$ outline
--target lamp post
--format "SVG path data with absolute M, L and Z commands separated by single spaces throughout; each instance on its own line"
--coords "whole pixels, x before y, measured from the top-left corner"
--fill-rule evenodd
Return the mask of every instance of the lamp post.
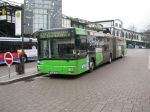
M 24 74 L 24 68 L 25 70 L 24 63 L 25 65 L 24 61 L 24 57 L 25 59 L 24 54 L 24 36 L 20 36 L 22 37 L 22 50 L 21 57 L 20 61 L 21 61 L 20 67 L 21 71 L 21 74 Z
M 19 75 L 24 74 L 24 67 L 25 69 L 24 64 L 24 36 L 19 37 L 22 38 L 22 46 L 20 56 L 20 63 L 16 64 L 16 71 L 18 74 Z

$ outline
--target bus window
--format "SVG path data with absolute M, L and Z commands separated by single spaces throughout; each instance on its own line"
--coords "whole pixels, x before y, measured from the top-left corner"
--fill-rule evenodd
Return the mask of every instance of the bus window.
M 73 44 L 59 44 L 58 47 L 58 51 L 60 56 L 66 56 L 70 56 L 74 54 L 74 50 L 75 48 Z M 65 54 L 66 55 L 64 55 L 64 54 Z
M 79 57 L 83 57 L 86 56 L 87 52 L 87 38 L 83 36 L 79 37 L 76 39 L 76 43 L 77 53 L 81 56 Z
M 39 49 L 39 59 L 40 57 L 44 58 L 48 58 L 49 51 L 48 53 L 49 49 L 48 48 L 48 40 L 45 40 L 40 42 L 41 45 Z
M 74 52 L 73 52 L 75 48 L 74 39 L 64 39 L 66 40 L 58 39 L 55 39 L 51 40 L 51 45 L 52 43 L 51 48 L 51 52 L 52 58 L 64 58 L 62 59 L 70 58 L 74 58 Z
M 36 49 L 36 46 L 34 45 L 33 44 L 32 49 Z

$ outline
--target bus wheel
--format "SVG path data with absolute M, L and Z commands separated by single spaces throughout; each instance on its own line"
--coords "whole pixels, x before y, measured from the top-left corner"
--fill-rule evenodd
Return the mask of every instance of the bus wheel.
M 91 60 L 89 63 L 89 71 L 92 72 L 93 71 L 95 66 L 93 61 Z
M 109 59 L 109 63 L 113 62 L 112 61 L 112 56 L 110 55 Z
M 124 53 L 122 53 L 121 56 L 122 59 L 124 57 Z
M 24 62 L 27 62 L 27 56 L 25 54 L 24 58 Z
M 26 62 L 27 62 L 27 56 L 26 55 L 22 55 L 21 57 L 20 55 L 20 61 L 23 57 L 23 61 Z

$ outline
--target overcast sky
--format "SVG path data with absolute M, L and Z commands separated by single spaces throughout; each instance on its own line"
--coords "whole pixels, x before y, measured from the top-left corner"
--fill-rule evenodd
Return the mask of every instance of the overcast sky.
M 150 5 L 150 0 L 62 0 L 62 8 L 63 14 L 67 15 L 68 16 L 79 18 L 91 21 L 107 20 L 114 19 L 120 19 L 122 20 L 124 24 L 124 28 L 128 28 L 130 25 L 134 25 L 138 30 L 139 31 L 145 29 L 148 24 L 150 24 L 150 10 L 149 3 Z M 24 0 L 10 0 L 16 2 L 23 3 Z

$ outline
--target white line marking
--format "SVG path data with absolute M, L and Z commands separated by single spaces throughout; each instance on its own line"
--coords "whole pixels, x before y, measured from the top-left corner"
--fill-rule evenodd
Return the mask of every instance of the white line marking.
M 7 58 L 4 60 L 12 60 L 12 58 Z

